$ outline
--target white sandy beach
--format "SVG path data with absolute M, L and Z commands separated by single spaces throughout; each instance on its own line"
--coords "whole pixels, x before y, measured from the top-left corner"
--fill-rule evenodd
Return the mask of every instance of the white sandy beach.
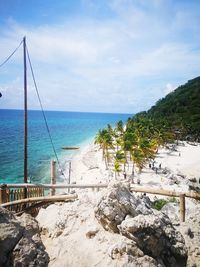
M 159 148 L 154 165 L 157 169 L 157 173 L 153 170 L 148 165 L 143 169 L 141 174 L 136 173 L 134 180 L 140 179 L 140 185 L 145 185 L 151 187 L 182 191 L 188 191 L 188 185 L 189 179 L 195 178 L 199 182 L 200 174 L 200 145 L 195 146 L 184 142 L 176 147 L 176 152 L 165 148 Z M 97 145 L 90 143 L 82 148 L 79 152 L 72 160 L 72 169 L 71 182 L 79 184 L 87 184 L 106 183 L 114 179 L 114 171 L 111 165 L 108 171 L 102 158 L 102 152 Z M 127 180 L 131 174 L 131 166 L 127 170 Z M 179 182 L 173 184 L 173 177 L 177 178 Z M 123 179 L 123 174 L 121 173 L 117 178 L 118 180 Z M 166 168 L 167 173 L 163 173 Z M 158 168 L 160 164 L 161 169 Z
M 176 147 L 176 151 L 174 151 L 164 148 L 159 149 L 153 165 L 157 168 L 157 172 L 151 169 L 147 163 L 141 174 L 135 173 L 134 182 L 137 186 L 160 189 L 170 190 L 178 192 L 189 192 L 189 185 L 199 186 L 200 172 L 200 143 L 196 146 L 188 144 L 187 142 L 182 142 Z M 71 165 L 72 166 L 71 183 L 82 184 L 89 184 L 108 183 L 115 179 L 114 171 L 111 165 L 107 171 L 106 168 L 105 163 L 102 158 L 102 152 L 97 145 L 91 143 L 81 148 L 79 152 L 73 157 Z M 188 198 L 186 200 L 186 214 L 189 209 L 195 209 L 195 201 Z M 159 198 L 167 198 L 169 197 L 149 194 L 151 200 Z M 127 173 L 127 181 L 131 176 L 132 166 L 126 169 Z M 118 182 L 120 180 L 124 181 L 123 172 L 117 177 Z M 196 177 L 197 183 L 192 183 L 188 180 Z M 76 189 L 75 191 L 79 194 L 83 191 Z M 91 192 L 91 190 L 84 189 L 85 192 Z M 140 184 L 136 184 L 139 178 Z M 168 172 L 163 173 L 165 169 Z M 159 169 L 159 165 L 161 165 L 161 169 Z M 66 171 L 66 177 L 68 172 Z

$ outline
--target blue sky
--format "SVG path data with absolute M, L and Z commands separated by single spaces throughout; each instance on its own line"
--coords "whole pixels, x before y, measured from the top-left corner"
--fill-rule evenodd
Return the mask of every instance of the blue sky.
M 159 98 L 163 97 L 178 86 L 199 75 L 200 65 L 200 1 L 152 0 L 60 0 L 0 0 L 0 63 L 12 52 L 25 34 L 42 101 L 45 109 L 57 110 L 110 112 L 133 113 L 147 109 L 156 102 Z M 10 62 L 0 69 L 0 90 L 4 96 L 0 99 L 0 108 L 23 108 L 23 79 L 22 48 L 20 48 Z M 40 109 L 31 78 L 28 79 L 29 90 L 29 101 L 28 105 L 30 109 Z

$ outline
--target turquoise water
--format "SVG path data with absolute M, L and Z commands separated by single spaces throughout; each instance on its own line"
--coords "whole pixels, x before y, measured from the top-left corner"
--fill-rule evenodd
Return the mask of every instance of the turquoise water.
M 125 114 L 88 113 L 47 111 L 45 112 L 52 137 L 62 168 L 66 167 L 66 161 L 72 157 L 75 151 L 70 151 L 62 150 L 62 146 L 81 146 L 86 143 L 94 137 L 98 129 L 105 127 L 109 123 L 113 125 L 120 120 L 126 121 L 131 115 Z M 23 182 L 23 110 L 0 110 L 0 183 L 19 183 Z M 45 125 L 41 111 L 28 111 L 28 127 L 29 131 L 28 142 L 28 173 L 32 183 L 37 182 L 50 182 L 50 161 L 55 158 Z

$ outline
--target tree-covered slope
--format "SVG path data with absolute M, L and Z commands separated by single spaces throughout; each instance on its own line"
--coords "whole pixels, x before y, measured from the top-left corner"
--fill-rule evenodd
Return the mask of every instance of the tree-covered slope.
M 164 98 L 158 101 L 155 106 L 152 107 L 147 113 L 148 117 L 151 117 L 158 120 L 161 118 L 167 121 L 172 127 L 177 128 L 184 132 L 186 135 L 190 134 L 199 138 L 200 134 L 200 77 L 190 80 L 184 85 L 180 86 L 174 91 L 169 94 Z

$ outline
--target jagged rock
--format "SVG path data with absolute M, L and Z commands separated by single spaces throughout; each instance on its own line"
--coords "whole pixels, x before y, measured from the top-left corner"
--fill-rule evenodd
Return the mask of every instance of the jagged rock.
M 117 260 L 122 263 L 120 266 L 129 267 L 127 266 L 134 267 L 160 267 L 164 266 L 160 264 L 154 259 L 153 258 L 146 255 L 138 248 L 136 243 L 133 241 L 123 236 L 120 236 L 119 241 L 109 249 L 109 255 L 113 260 Z
M 117 183 L 108 187 L 107 192 L 102 198 L 98 204 L 95 210 L 95 216 L 105 229 L 115 233 L 119 232 L 118 225 L 120 225 L 127 215 L 131 215 L 133 218 L 139 214 L 152 214 L 153 212 L 149 207 L 149 206 L 145 201 L 138 197 L 135 197 L 129 190 L 128 186 L 121 183 Z
M 199 232 L 200 226 L 200 207 L 196 207 L 195 210 L 191 210 L 190 215 L 187 216 L 186 221 L 176 228 L 182 233 L 182 234 L 185 240 L 187 249 L 188 251 L 188 256 L 187 267 L 199 267 L 200 265 L 200 230 Z
M 144 256 L 144 253 L 138 248 L 136 243 L 134 241 L 130 240 L 129 239 L 125 237 L 121 237 L 121 240 L 110 248 L 109 250 L 109 254 L 112 259 L 119 259 L 125 255 L 127 255 L 135 257 L 140 257 Z
M 140 258 L 136 259 L 136 265 L 134 266 L 139 267 L 166 267 L 163 264 L 158 262 L 154 259 L 153 258 L 146 255 L 145 256 Z
M 177 202 L 170 202 L 166 204 L 165 204 L 161 210 L 161 212 L 165 213 L 170 219 L 171 220 L 173 224 L 179 224 L 180 220 L 179 215 L 179 206 Z
M 39 233 L 39 228 L 36 220 L 27 214 L 23 214 L 21 217 L 17 218 L 10 212 L 4 209 L 0 208 L 0 266 L 8 267 L 15 266 L 20 266 L 22 267 L 29 266 L 33 267 L 34 266 L 44 267 L 48 265 L 49 259 L 48 255 L 45 251 L 45 248 L 41 241 Z
M 135 241 L 140 249 L 146 254 L 156 259 L 161 259 L 165 266 L 172 267 L 182 267 L 186 266 L 187 257 L 187 253 L 182 235 L 177 231 L 175 229 L 167 216 L 163 214 L 157 215 L 142 215 L 142 214 L 133 218 L 129 218 L 124 220 L 118 228 L 122 234 Z
M 187 258 L 187 252 L 182 235 L 173 226 L 168 216 L 163 213 L 156 211 L 154 212 L 147 203 L 146 198 L 142 199 L 131 194 L 128 187 L 119 183 L 108 189 L 106 193 L 99 202 L 95 211 L 95 216 L 105 229 L 111 232 L 119 233 L 133 241 L 132 243 L 117 245 L 117 247 L 113 249 L 111 254 L 113 258 L 121 254 L 127 257 L 138 266 L 155 266 L 176 267 L 182 267 L 186 266 Z M 143 252 L 145 257 L 146 255 L 152 259 L 152 265 L 145 264 L 141 258 L 141 257 L 134 258 L 134 253 L 129 253 L 132 251 L 136 251 L 136 245 L 138 250 Z M 141 264 L 139 265 L 138 259 L 140 259 Z
M 24 228 L 15 218 L 13 214 L 5 209 L 1 208 L 0 209 L 0 266 L 6 266 L 6 264 L 8 260 L 9 255 L 19 241 L 22 237 L 24 229 Z

